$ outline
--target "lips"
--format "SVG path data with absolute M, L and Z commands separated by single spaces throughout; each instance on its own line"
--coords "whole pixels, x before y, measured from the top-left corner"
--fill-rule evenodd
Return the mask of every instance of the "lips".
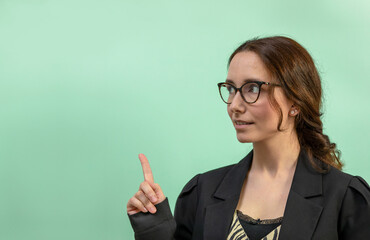
M 237 125 L 249 125 L 254 123 L 251 121 L 238 120 L 234 120 L 234 123 Z

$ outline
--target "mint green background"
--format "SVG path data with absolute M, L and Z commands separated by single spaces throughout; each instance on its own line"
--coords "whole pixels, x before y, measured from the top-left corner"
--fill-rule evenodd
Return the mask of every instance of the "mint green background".
M 237 46 L 245 40 L 257 36 L 284 35 L 294 38 L 309 50 L 316 62 L 323 80 L 324 92 L 324 130 L 342 151 L 346 172 L 361 176 L 370 182 L 369 125 L 370 120 L 369 99 L 370 5 L 368 0 L 341 1 L 335 0 L 285 1 L 171 1 L 65 0 L 61 1 L 43 0 L 0 0 L 0 239 L 133 239 L 133 233 L 125 212 L 126 202 L 136 191 L 143 178 L 138 157 L 138 153 L 145 153 L 150 161 L 156 181 L 161 185 L 173 208 L 178 194 L 186 182 L 195 174 L 237 162 L 251 149 L 251 145 L 239 143 L 226 111 L 226 106 L 219 97 L 215 83 L 225 80 L 227 58 Z

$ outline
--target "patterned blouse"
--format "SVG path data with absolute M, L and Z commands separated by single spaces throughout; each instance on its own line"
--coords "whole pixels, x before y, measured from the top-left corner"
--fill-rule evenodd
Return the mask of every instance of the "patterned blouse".
M 244 214 L 237 210 L 234 213 L 232 222 L 227 240 L 251 240 L 255 239 L 262 240 L 278 240 L 279 234 L 283 217 L 277 218 L 276 219 L 258 220 L 254 219 L 249 216 Z M 256 230 L 260 233 L 267 229 L 267 233 L 260 238 L 256 238 L 248 237 L 247 232 L 246 234 L 245 228 L 248 228 L 248 224 L 252 232 Z M 257 230 L 255 226 L 259 227 Z

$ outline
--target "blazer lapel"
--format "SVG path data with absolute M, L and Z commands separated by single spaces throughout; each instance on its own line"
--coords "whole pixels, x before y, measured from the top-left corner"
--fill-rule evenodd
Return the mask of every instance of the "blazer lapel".
M 284 213 L 284 216 L 279 237 L 279 239 L 311 239 L 322 211 L 322 206 L 313 201 L 313 199 L 318 200 L 314 197 L 318 197 L 322 196 L 322 174 L 319 173 L 313 170 L 307 156 L 304 151 L 301 151 L 297 164 L 291 188 L 288 197 Z
M 224 240 L 227 238 L 232 220 L 234 212 L 238 203 L 240 194 L 245 178 L 250 166 L 252 159 L 253 151 L 252 151 L 237 164 L 226 174 L 224 178 L 215 192 L 213 196 L 216 202 L 206 207 L 205 217 L 204 236 L 204 240 Z
M 285 208 L 283 221 L 281 227 L 279 235 L 279 239 L 311 239 L 313 233 L 317 224 L 322 211 L 322 206 L 312 201 L 318 197 L 322 196 L 322 174 L 316 172 L 312 167 L 304 151 L 299 155 L 295 172 Z M 205 212 L 204 240 L 223 240 L 227 238 L 235 209 L 238 203 L 243 183 L 252 161 L 253 151 L 252 151 L 230 170 L 225 176 L 213 196 L 215 203 L 208 205 Z
M 234 212 L 238 202 L 238 197 L 234 197 L 206 207 L 205 223 L 204 230 L 204 240 L 225 240 L 227 237 Z

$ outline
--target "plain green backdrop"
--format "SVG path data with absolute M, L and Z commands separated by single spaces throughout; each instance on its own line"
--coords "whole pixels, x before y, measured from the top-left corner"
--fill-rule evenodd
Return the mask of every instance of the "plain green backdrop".
M 314 58 L 321 75 L 324 89 L 324 131 L 342 152 L 342 158 L 345 164 L 344 171 L 370 180 L 369 128 L 370 76 L 369 56 L 370 50 L 370 3 L 366 0 L 339 1 L 335 0 L 298 1 L 294 0 L 222 1 L 196 1 L 56 0 L 0 0 L 0 233 L 0 240 L 42 239 L 133 239 L 133 233 L 125 211 L 127 201 L 137 190 L 143 178 L 138 153 L 145 153 L 150 162 L 156 182 L 161 185 L 173 208 L 177 197 L 185 183 L 196 174 L 237 162 L 251 150 L 252 145 L 237 142 L 234 128 L 227 116 L 226 105 L 220 99 L 216 83 L 224 81 L 227 73 L 227 59 L 234 49 L 245 40 L 258 36 L 284 35 L 293 38 L 307 48 Z

